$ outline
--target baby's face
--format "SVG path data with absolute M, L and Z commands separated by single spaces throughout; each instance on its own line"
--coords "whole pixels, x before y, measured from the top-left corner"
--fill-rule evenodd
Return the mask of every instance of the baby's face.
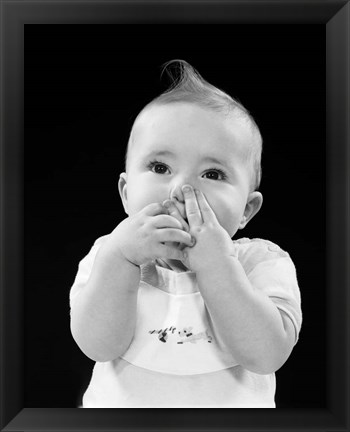
M 189 184 L 202 191 L 220 223 L 232 237 L 238 229 L 243 227 L 247 221 L 243 217 L 251 212 L 251 203 L 257 205 L 250 192 L 251 169 L 246 159 L 247 148 L 253 137 L 248 125 L 242 119 L 227 119 L 220 115 L 189 103 L 173 103 L 168 105 L 154 106 L 146 110 L 137 121 L 133 135 L 133 141 L 129 150 L 128 171 L 122 175 L 120 189 L 125 211 L 131 216 L 149 204 L 155 202 L 161 203 L 168 198 L 174 199 L 182 215 L 186 219 L 184 200 L 181 188 L 184 184 Z

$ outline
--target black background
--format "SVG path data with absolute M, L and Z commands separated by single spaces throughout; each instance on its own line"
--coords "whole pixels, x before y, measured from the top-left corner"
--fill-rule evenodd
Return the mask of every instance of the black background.
M 200 71 L 205 79 L 237 98 L 248 108 L 258 123 L 264 139 L 262 192 L 264 197 L 262 210 L 239 236 L 267 238 L 289 252 L 296 266 L 302 297 L 304 320 L 300 339 L 287 363 L 277 373 L 277 408 L 320 408 L 326 405 L 326 371 L 325 208 L 326 163 L 325 114 L 325 26 L 318 25 L 25 25 L 24 94 L 25 282 L 25 407 L 77 407 L 90 378 L 93 362 L 83 355 L 71 337 L 69 325 L 69 291 L 74 279 L 79 261 L 84 257 L 97 237 L 108 233 L 125 217 L 117 189 L 118 177 L 124 166 L 124 152 L 132 122 L 142 107 L 166 88 L 168 81 L 159 78 L 162 63 L 175 58 L 185 59 Z

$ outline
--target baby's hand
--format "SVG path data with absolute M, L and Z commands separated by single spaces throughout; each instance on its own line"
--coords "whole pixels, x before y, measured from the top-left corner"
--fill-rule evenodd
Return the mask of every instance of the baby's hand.
M 163 202 L 163 206 L 167 209 L 169 215 L 172 216 L 180 222 L 184 230 L 188 232 L 190 231 L 188 223 L 185 221 L 181 214 L 179 210 L 176 206 L 175 202 L 170 199 L 168 199 Z
M 179 243 L 188 246 L 192 245 L 191 235 L 183 229 L 182 223 L 174 217 L 168 214 L 167 210 L 162 204 L 152 203 L 133 216 L 127 218 L 119 224 L 112 234 L 113 241 L 124 258 L 135 265 L 139 266 L 158 258 L 169 259 L 183 260 L 183 253 L 178 246 Z
M 192 187 L 185 185 L 183 190 L 185 201 L 185 206 L 190 232 L 195 239 L 195 246 L 184 248 L 184 264 L 193 271 L 197 272 L 203 269 L 209 269 L 221 258 L 234 255 L 233 244 L 231 239 L 228 233 L 219 223 L 214 212 L 208 203 L 203 193 L 197 190 L 195 192 Z

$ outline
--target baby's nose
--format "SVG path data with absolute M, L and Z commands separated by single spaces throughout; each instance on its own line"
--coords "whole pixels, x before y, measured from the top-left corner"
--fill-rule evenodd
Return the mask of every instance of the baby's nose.
M 169 198 L 177 200 L 179 202 L 184 203 L 184 196 L 182 190 L 182 184 L 177 184 L 171 189 Z
M 170 192 L 170 196 L 169 197 L 175 204 L 182 217 L 182 218 L 186 219 L 185 201 L 184 196 L 182 190 L 182 184 L 179 184 L 172 188 Z

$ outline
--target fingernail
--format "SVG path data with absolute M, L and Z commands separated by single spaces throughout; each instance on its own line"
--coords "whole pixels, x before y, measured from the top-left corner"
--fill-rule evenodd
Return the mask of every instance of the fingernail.
M 182 188 L 183 192 L 185 192 L 186 193 L 191 191 L 191 187 L 186 185 L 187 186 L 183 186 Z
M 163 202 L 163 206 L 166 208 L 170 208 L 172 206 L 172 202 L 171 200 L 167 200 Z

